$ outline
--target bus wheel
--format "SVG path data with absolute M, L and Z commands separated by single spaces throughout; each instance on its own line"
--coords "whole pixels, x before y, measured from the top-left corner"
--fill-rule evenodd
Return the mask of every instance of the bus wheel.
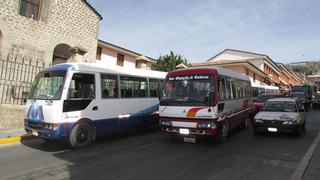
M 74 128 L 72 130 L 70 134 L 69 140 L 72 147 L 75 148 L 82 148 L 90 145 L 92 142 L 94 138 L 94 127 L 91 125 L 83 122 L 79 122 L 81 123 L 76 124 Z
M 242 123 L 241 121 L 241 126 L 240 124 L 241 129 L 247 129 L 248 125 L 248 124 L 250 120 L 249 116 L 248 115 Z
M 229 126 L 226 120 L 221 127 L 219 129 L 218 135 L 216 137 L 217 142 L 221 144 L 224 144 L 222 143 L 226 142 L 228 136 L 229 130 Z

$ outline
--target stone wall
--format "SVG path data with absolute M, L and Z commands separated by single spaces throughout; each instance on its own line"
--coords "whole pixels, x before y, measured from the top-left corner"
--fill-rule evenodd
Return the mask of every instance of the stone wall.
M 0 104 L 0 130 L 12 129 L 21 128 L 24 126 L 24 110 L 25 106 L 23 105 L 6 105 Z
M 42 0 L 40 20 L 34 20 L 24 16 L 19 15 L 19 6 L 20 0 L 0 0 L 0 30 L 2 33 L 3 39 L 1 51 L 5 54 L 9 53 L 15 55 L 31 57 L 34 59 L 44 59 L 47 64 L 51 64 L 54 48 L 59 44 L 65 43 L 72 47 L 79 47 L 86 50 L 88 52 L 84 55 L 83 59 L 91 61 L 95 60 L 96 51 L 99 27 L 100 17 L 85 3 L 81 0 Z
M 19 14 L 20 0 L 0 0 L 0 58 L 5 59 L 19 59 L 17 60 L 27 59 L 34 60 L 31 64 L 41 61 L 45 63 L 45 66 L 52 64 L 53 54 L 54 48 L 60 44 L 66 44 L 70 47 L 76 47 L 87 52 L 82 57 L 72 55 L 81 61 L 86 60 L 93 62 L 95 61 L 96 51 L 98 40 L 98 36 L 100 17 L 91 7 L 82 0 L 42 0 L 41 8 L 41 12 L 39 20 L 34 20 Z M 26 77 L 24 76 L 16 75 L 15 71 L 11 71 L 13 67 L 18 70 L 20 74 L 25 74 L 34 73 L 23 65 L 11 65 L 15 63 L 7 62 L 0 65 L 1 74 L 6 74 L 9 76 L 0 76 L 0 83 L 1 89 L 0 94 L 5 94 L 5 97 L 13 98 L 13 95 L 21 95 L 20 100 L 25 90 L 15 88 L 12 92 L 13 87 L 21 85 L 18 82 L 29 83 L 29 81 L 21 80 L 14 77 Z M 9 104 L 8 101 L 0 103 L 0 129 L 10 129 L 23 127 L 24 106 L 18 104 L 12 105 L 13 100 L 9 99 Z M 26 71 L 20 71 L 24 69 Z

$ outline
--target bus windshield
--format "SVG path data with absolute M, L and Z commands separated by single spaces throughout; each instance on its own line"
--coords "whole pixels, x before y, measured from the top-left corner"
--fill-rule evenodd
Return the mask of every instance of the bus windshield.
M 185 76 L 174 76 L 167 78 L 167 79 L 164 85 L 163 95 L 161 103 L 164 105 L 179 106 L 200 106 L 209 105 L 208 101 L 209 99 L 209 93 L 214 91 L 213 82 L 210 75 L 187 75 Z
M 31 92 L 30 93 L 28 97 L 28 99 L 42 100 L 59 100 L 61 97 L 62 92 L 65 78 L 66 71 L 52 71 L 48 72 L 40 72 L 36 77 L 32 84 Z

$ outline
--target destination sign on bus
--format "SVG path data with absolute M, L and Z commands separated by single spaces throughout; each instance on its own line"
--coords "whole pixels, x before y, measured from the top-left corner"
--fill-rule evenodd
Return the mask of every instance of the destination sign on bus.
M 177 81 L 192 80 L 206 80 L 210 79 L 210 75 L 188 75 L 184 76 L 177 76 L 169 77 L 168 80 L 171 81 Z

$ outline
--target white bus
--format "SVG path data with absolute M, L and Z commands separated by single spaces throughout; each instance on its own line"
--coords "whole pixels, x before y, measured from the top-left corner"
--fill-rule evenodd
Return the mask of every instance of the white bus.
M 99 134 L 118 132 L 129 128 L 145 126 L 158 123 L 159 93 L 159 84 L 165 77 L 166 73 L 157 71 L 136 69 L 124 69 L 120 67 L 108 68 L 101 67 L 101 65 L 93 63 L 69 63 L 56 65 L 46 68 L 37 75 L 34 81 L 26 103 L 25 118 L 24 124 L 26 132 L 40 137 L 47 141 L 60 138 L 68 138 L 72 147 L 77 148 L 88 146 L 95 138 Z
M 224 69 L 220 67 L 196 67 L 179 70 L 168 73 L 163 88 L 162 95 L 160 99 L 160 121 L 159 123 L 162 130 L 175 136 L 179 135 L 185 137 L 208 136 L 216 137 L 219 142 L 224 142 L 227 138 L 229 131 L 240 125 L 244 128 L 247 127 L 249 118 L 252 112 L 252 90 L 250 80 L 247 76 L 242 75 L 235 72 Z

